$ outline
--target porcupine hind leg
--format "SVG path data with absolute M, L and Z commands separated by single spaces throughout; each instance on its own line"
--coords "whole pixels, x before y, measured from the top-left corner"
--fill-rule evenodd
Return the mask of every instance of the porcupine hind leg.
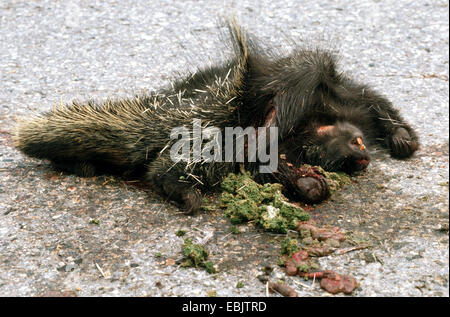
M 161 155 L 148 166 L 145 178 L 154 186 L 154 188 L 158 193 L 176 203 L 184 214 L 191 214 L 200 210 L 202 203 L 202 196 L 200 190 L 196 187 L 199 183 L 191 177 L 187 176 L 182 163 L 175 164 L 170 159 L 169 155 L 167 153 Z

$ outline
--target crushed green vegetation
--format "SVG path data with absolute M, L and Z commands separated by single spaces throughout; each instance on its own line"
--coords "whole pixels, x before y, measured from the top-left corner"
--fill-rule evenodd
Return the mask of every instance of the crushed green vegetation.
M 223 190 L 221 198 L 221 205 L 226 208 L 225 214 L 234 225 L 250 221 L 255 221 L 267 231 L 278 233 L 285 233 L 290 229 L 295 229 L 296 222 L 310 219 L 309 216 L 302 208 L 289 203 L 281 192 L 282 188 L 282 184 L 267 184 L 261 185 L 256 183 L 251 177 L 249 172 L 237 174 L 229 174 L 223 181 L 221 185 Z
M 281 246 L 281 254 L 284 254 L 289 256 L 290 257 L 296 252 L 300 250 L 298 240 L 294 239 L 287 238 L 283 240 Z
M 305 264 L 298 265 L 297 268 L 299 272 L 307 273 L 314 272 L 318 270 L 319 270 L 320 266 L 317 262 L 317 259 L 308 259 L 307 263 Z M 304 280 L 308 280 L 308 277 L 304 277 Z
M 347 174 L 343 172 L 328 172 L 319 166 L 315 166 L 318 168 L 319 172 L 323 174 L 325 176 L 330 192 L 330 194 L 332 194 L 336 191 L 342 188 L 343 186 L 348 185 L 351 183 L 350 176 Z
M 89 220 L 90 225 L 91 224 L 99 225 L 100 224 L 100 220 L 92 218 Z
M 201 267 L 205 268 L 207 272 L 211 274 L 216 272 L 214 265 L 211 261 L 207 261 L 209 255 L 206 249 L 202 246 L 198 244 L 194 244 L 189 238 L 185 238 L 182 247 L 182 252 L 186 259 L 181 263 L 181 267 Z
M 204 263 L 205 271 L 206 269 L 207 273 L 211 274 L 216 273 L 216 270 L 213 263 L 214 262 L 208 261 Z
M 176 231 L 175 235 L 179 237 L 183 236 L 187 233 L 185 232 L 187 231 L 180 229 Z
M 237 226 L 236 225 L 232 225 L 230 229 L 231 233 L 236 234 L 242 233 L 241 232 Z
M 285 238 L 281 244 L 281 253 L 278 259 L 278 266 L 285 266 L 287 269 L 292 270 L 292 266 L 295 266 L 295 271 L 300 272 L 307 273 L 315 271 L 319 269 L 319 265 L 317 259 L 309 258 L 307 253 L 304 251 L 302 251 L 306 253 L 306 258 L 302 259 L 305 255 L 295 257 L 295 253 L 299 252 L 301 249 L 300 245 L 297 239 Z M 287 267 L 291 266 L 291 268 Z

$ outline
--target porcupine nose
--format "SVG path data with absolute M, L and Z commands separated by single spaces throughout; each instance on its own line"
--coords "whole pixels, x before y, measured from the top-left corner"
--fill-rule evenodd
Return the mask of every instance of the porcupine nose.
M 370 159 L 368 158 L 365 158 L 357 160 L 358 165 L 359 163 L 360 170 L 365 170 L 368 166 L 370 162 Z

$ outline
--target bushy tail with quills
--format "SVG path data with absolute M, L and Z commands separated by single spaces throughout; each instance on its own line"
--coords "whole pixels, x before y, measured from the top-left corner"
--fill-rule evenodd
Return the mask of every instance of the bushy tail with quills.
M 151 124 L 146 124 L 149 119 L 145 113 L 145 103 L 137 98 L 132 101 L 109 101 L 100 106 L 92 102 L 81 104 L 75 102 L 70 105 L 61 105 L 48 112 L 23 121 L 18 124 L 14 137 L 15 145 L 18 149 L 29 156 L 42 159 L 48 159 L 59 169 L 82 176 L 92 176 L 103 172 L 114 173 L 131 173 L 143 168 L 143 164 L 154 156 L 155 148 L 154 143 L 142 139 L 146 134 L 154 135 Z M 128 102 L 134 102 L 133 107 Z

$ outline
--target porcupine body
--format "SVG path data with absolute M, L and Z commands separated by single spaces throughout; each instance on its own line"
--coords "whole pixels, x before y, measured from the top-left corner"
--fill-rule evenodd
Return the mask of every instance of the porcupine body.
M 201 208 L 201 191 L 216 187 L 224 176 L 238 169 L 237 162 L 173 162 L 169 151 L 175 140 L 170 139 L 171 129 L 183 126 L 189 128 L 199 119 L 203 128 L 216 127 L 223 132 L 226 127 L 278 127 L 279 155 L 278 169 L 272 174 L 259 174 L 258 161 L 244 164 L 259 182 L 281 182 L 292 196 L 308 202 L 317 202 L 327 197 L 328 191 L 325 178 L 314 169 L 301 167 L 305 163 L 321 166 L 329 170 L 341 170 L 352 172 L 365 169 L 370 160 L 366 145 L 378 142 L 388 148 L 393 156 L 403 158 L 411 156 L 418 146 L 417 136 L 413 130 L 401 117 L 388 100 L 364 85 L 359 84 L 336 72 L 334 55 L 322 50 L 297 50 L 285 58 L 263 52 L 234 22 L 229 27 L 235 55 L 222 65 L 204 69 L 177 81 L 170 87 L 157 92 L 126 99 L 110 100 L 103 103 L 87 102 L 64 105 L 23 122 L 18 127 L 15 136 L 16 147 L 29 156 L 50 160 L 56 168 L 82 176 L 91 176 L 99 174 L 131 174 L 138 175 L 155 184 L 160 193 L 177 202 L 184 211 L 191 212 Z

